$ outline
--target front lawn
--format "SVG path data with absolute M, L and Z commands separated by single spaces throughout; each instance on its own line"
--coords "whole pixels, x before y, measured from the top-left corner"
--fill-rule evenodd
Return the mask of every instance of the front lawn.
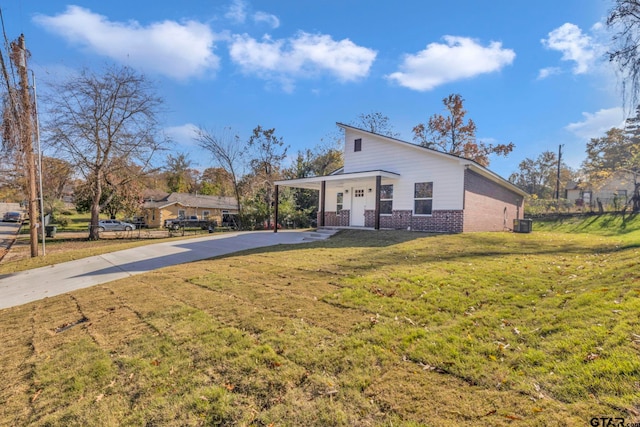
M 343 231 L 328 240 L 309 244 L 273 247 L 182 265 L 0 311 L 2 388 L 0 394 L 0 425 L 225 425 L 360 426 L 471 425 L 588 425 L 592 417 L 621 417 L 631 423 L 640 415 L 640 281 L 638 231 L 619 236 L 538 231 L 530 234 L 494 233 L 435 235 L 397 231 Z

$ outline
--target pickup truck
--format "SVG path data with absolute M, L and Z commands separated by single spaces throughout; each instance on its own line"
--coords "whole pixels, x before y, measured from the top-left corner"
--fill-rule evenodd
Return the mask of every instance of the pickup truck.
M 170 229 L 174 230 L 178 230 L 181 228 L 200 228 L 204 230 L 209 229 L 213 229 L 216 225 L 214 220 L 203 219 L 201 220 L 196 216 L 190 216 L 182 218 L 167 219 L 164 223 L 164 227 Z

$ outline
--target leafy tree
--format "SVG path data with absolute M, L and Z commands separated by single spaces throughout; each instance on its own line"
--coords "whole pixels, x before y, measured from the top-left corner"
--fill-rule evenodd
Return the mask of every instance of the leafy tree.
M 273 198 L 273 182 L 280 177 L 281 167 L 282 163 L 286 157 L 288 148 L 281 137 L 277 137 L 275 133 L 275 128 L 265 129 L 258 125 L 253 131 L 246 144 L 252 155 L 249 163 L 255 177 L 262 181 L 264 186 L 264 199 L 267 208 L 267 212 L 270 212 Z M 266 214 L 267 227 L 271 227 L 271 215 Z
M 108 67 L 100 75 L 85 69 L 75 76 L 55 86 L 55 95 L 48 100 L 50 104 L 48 130 L 51 143 L 83 176 L 91 187 L 91 223 L 89 239 L 99 239 L 98 224 L 100 212 L 117 193 L 112 192 L 108 198 L 103 200 L 103 189 L 107 184 L 114 188 L 124 188 L 150 169 L 153 156 L 162 146 L 163 141 L 158 138 L 158 123 L 157 118 L 162 102 L 147 79 L 128 67 Z M 130 169 L 132 163 L 138 166 Z
M 223 168 L 219 167 L 214 168 L 208 168 L 203 171 L 201 175 L 200 190 L 201 194 L 210 195 L 215 195 L 225 197 L 232 196 L 234 193 L 234 189 L 233 178 L 229 172 Z
M 527 158 L 520 163 L 518 172 L 513 173 L 509 178 L 511 182 L 518 186 L 531 195 L 535 195 L 538 199 L 551 199 L 554 197 L 557 180 L 557 156 L 554 152 L 548 151 L 544 151 L 535 159 Z M 560 173 L 561 188 L 570 180 L 573 178 L 573 172 L 566 164 L 562 163 Z
M 60 206 L 59 202 L 62 198 L 65 186 L 71 182 L 73 172 L 73 168 L 71 164 L 64 160 L 46 156 L 42 158 L 42 169 L 43 197 L 46 205 L 46 212 L 54 215 L 56 206 Z
M 166 173 L 167 185 L 170 192 L 175 192 L 186 193 L 195 191 L 199 173 L 191 167 L 192 163 L 186 154 L 181 153 L 175 156 L 168 154 L 166 162 Z
M 379 112 L 372 112 L 370 113 L 358 115 L 356 120 L 353 122 L 353 126 L 374 133 L 395 138 L 399 138 L 399 133 L 395 132 L 392 125 L 389 122 L 389 118 L 381 113 Z
M 120 179 L 114 181 L 111 176 L 107 176 L 102 191 L 100 201 L 101 207 L 101 211 L 109 215 L 109 217 L 114 218 L 120 213 L 127 217 L 135 216 L 139 211 L 142 205 L 143 198 L 142 194 L 143 186 L 141 182 L 131 179 L 127 179 L 128 183 L 125 185 L 118 185 L 114 182 L 120 182 Z M 94 197 L 94 187 L 89 179 L 77 185 L 74 192 L 76 209 L 79 212 L 91 212 Z
M 343 153 L 341 149 L 334 144 L 325 144 L 317 145 L 314 149 L 308 149 L 298 152 L 296 158 L 291 167 L 284 171 L 284 176 L 289 179 L 293 179 L 327 175 L 343 166 Z M 318 205 L 318 192 L 311 190 L 295 188 L 293 189 L 285 189 L 280 198 L 281 202 L 280 209 L 283 218 L 288 217 L 298 225 L 303 226 L 309 226 L 316 216 Z
M 240 181 L 244 167 L 244 160 L 247 149 L 246 145 L 242 144 L 238 135 L 233 135 L 228 127 L 222 133 L 215 133 L 200 126 L 196 131 L 195 139 L 201 147 L 208 151 L 212 155 L 214 163 L 229 173 L 233 187 L 240 219 L 242 222 L 243 214 L 241 200 Z M 242 223 L 238 225 L 242 228 Z
M 588 175 L 592 183 L 597 184 L 605 181 L 615 174 L 625 175 L 634 185 L 634 193 L 631 199 L 634 212 L 640 212 L 640 126 L 640 107 L 637 108 L 635 117 L 629 118 L 626 122 L 625 129 L 611 128 L 604 137 L 591 139 L 586 148 L 587 157 L 583 164 L 583 168 Z
M 489 166 L 489 155 L 493 154 L 507 156 L 514 148 L 514 143 L 494 145 L 476 141 L 476 126 L 472 119 L 464 120 L 467 113 L 463 105 L 464 99 L 458 94 L 452 94 L 442 100 L 448 114 L 445 116 L 437 114 L 430 117 L 427 125 L 420 123 L 413 128 L 414 140 L 424 147 L 435 149 L 472 160 L 484 166 Z

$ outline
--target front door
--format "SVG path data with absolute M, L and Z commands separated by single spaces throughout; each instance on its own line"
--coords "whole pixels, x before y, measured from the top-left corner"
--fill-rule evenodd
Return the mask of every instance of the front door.
M 365 192 L 364 188 L 353 188 L 352 191 L 351 218 L 351 226 L 365 226 L 365 213 L 366 201 Z

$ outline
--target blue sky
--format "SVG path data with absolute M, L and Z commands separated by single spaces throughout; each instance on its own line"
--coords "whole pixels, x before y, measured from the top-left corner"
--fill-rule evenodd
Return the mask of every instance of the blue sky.
M 314 147 L 336 131 L 335 122 L 351 123 L 361 114 L 379 112 L 387 116 L 401 139 L 412 142 L 412 127 L 443 111 L 442 99 L 453 92 L 463 96 L 469 117 L 476 122 L 478 140 L 494 143 L 514 142 L 516 149 L 505 159 L 492 157 L 490 168 L 505 177 L 517 170 L 518 163 L 526 157 L 535 158 L 544 150 L 556 151 L 564 143 L 563 156 L 570 166 L 579 167 L 588 138 L 602 136 L 607 129 L 621 125 L 624 117 L 618 82 L 612 67 L 603 59 L 610 38 L 603 23 L 613 0 L 549 0 L 527 1 L 499 0 L 397 1 L 345 0 L 266 0 L 102 1 L 0 0 L 8 38 L 13 39 L 24 32 L 39 90 L 46 91 L 46 82 L 69 75 L 82 67 L 98 68 L 107 63 L 126 64 L 140 71 L 157 83 L 158 93 L 165 99 L 167 111 L 161 122 L 175 141 L 173 151 L 187 154 L 199 169 L 212 164 L 192 140 L 190 131 L 197 125 L 220 131 L 229 126 L 245 140 L 255 126 L 273 127 L 290 147 L 290 153 Z

